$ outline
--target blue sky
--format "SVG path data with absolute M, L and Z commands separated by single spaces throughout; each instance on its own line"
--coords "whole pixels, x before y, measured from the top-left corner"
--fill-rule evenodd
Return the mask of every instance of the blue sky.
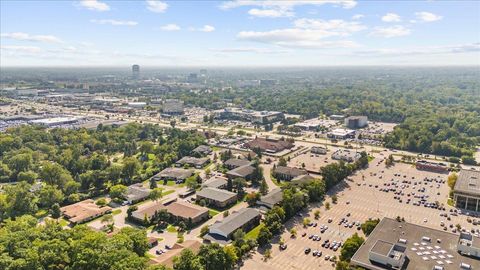
M 99 0 L 69 1 L 24 1 L 0 0 L 0 24 L 1 66 L 122 66 L 137 63 L 143 66 L 325 66 L 348 65 L 480 65 L 480 1 L 360 1 L 356 0 L 236 1 L 106 1 Z

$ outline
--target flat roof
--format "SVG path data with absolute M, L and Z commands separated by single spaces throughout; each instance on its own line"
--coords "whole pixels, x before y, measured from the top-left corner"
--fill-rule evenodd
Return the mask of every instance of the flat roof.
M 456 269 L 460 263 L 465 263 L 470 265 L 475 269 L 480 268 L 480 261 L 473 258 L 460 255 L 457 250 L 457 244 L 460 237 L 456 234 L 404 222 L 399 222 L 394 219 L 388 218 L 383 218 L 361 247 L 357 251 L 352 258 L 351 262 L 356 265 L 369 269 L 376 270 L 390 269 L 385 266 L 375 263 L 369 260 L 369 253 L 379 241 L 389 242 L 393 244 L 398 243 L 399 239 L 403 239 L 407 242 L 400 244 L 406 247 L 405 254 L 407 259 L 402 269 L 407 270 L 430 270 L 437 265 L 442 265 L 447 269 Z M 383 252 L 387 245 L 375 247 L 379 252 Z M 428 242 L 422 240 L 423 237 L 427 237 L 432 240 Z M 436 240 L 439 239 L 440 243 Z
M 267 194 L 261 197 L 260 201 L 267 204 L 274 205 L 281 202 L 283 198 L 283 191 L 279 188 L 277 188 L 271 191 Z
M 374 245 L 371 250 L 371 251 L 384 256 L 388 256 L 388 255 L 395 244 L 381 240 L 378 240 Z
M 228 179 L 224 177 L 218 176 L 214 176 L 210 178 L 205 182 L 204 181 L 203 186 L 208 187 L 214 188 L 218 188 L 227 184 L 228 183 Z
M 179 217 L 185 218 L 186 219 L 191 218 L 193 219 L 204 214 L 208 213 L 209 210 L 207 208 L 185 202 L 173 202 L 167 206 L 167 211 L 173 215 Z
M 455 192 L 459 192 L 468 194 L 474 196 L 480 196 L 480 173 L 479 171 L 467 170 L 461 170 L 458 176 L 454 189 Z

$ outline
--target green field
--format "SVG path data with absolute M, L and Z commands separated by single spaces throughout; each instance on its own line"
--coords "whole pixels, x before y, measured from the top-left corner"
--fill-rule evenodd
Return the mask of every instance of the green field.
M 260 224 L 247 233 L 246 234 L 245 239 L 255 239 L 257 238 L 261 228 L 265 226 L 264 223 L 260 223 Z
M 211 217 L 212 215 L 212 217 L 220 213 L 221 212 L 211 209 L 209 209 L 209 213 Z

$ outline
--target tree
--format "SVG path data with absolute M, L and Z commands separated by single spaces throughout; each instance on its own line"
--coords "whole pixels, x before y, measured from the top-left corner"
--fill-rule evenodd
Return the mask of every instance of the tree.
M 197 175 L 193 175 L 191 176 L 187 178 L 186 177 L 185 183 L 186 187 L 192 190 L 195 190 L 198 186 L 199 185 L 197 181 Z
M 206 225 L 202 227 L 200 232 L 200 236 L 202 236 L 202 237 L 208 233 L 209 231 L 209 227 Z
M 265 226 L 261 228 L 260 229 L 259 233 L 257 237 L 257 242 L 259 245 L 260 246 L 264 246 L 268 244 L 272 238 L 273 236 L 269 229 Z
M 246 181 L 242 178 L 235 178 L 233 181 L 233 185 L 235 190 L 236 190 L 238 198 L 240 199 L 244 197 L 245 192 L 244 188 L 246 184 Z
M 140 170 L 140 165 L 137 159 L 133 157 L 128 157 L 124 159 L 123 163 L 122 174 L 123 176 L 127 181 L 128 182 L 132 180 L 134 176 L 136 176 L 138 173 L 139 168 Z
M 336 196 L 335 194 L 331 196 L 331 199 L 333 204 L 337 204 L 338 199 L 337 194 Z
M 158 187 L 157 181 L 152 177 L 149 182 L 150 182 L 150 189 L 154 189 Z
M 228 270 L 233 269 L 235 262 L 233 257 L 227 254 L 227 253 L 218 243 L 213 243 L 208 245 L 202 245 L 198 253 L 199 260 L 205 270 Z
M 271 258 L 271 249 L 266 249 L 264 253 L 264 261 L 266 261 Z
M 51 213 L 52 218 L 56 219 L 60 218 L 61 214 L 60 207 L 58 203 L 54 203 L 56 204 L 53 204 L 50 210 L 50 215 Z
M 458 175 L 455 173 L 453 173 L 448 176 L 447 183 L 451 190 L 453 190 L 455 185 L 458 178 Z
M 331 207 L 329 202 L 326 202 L 325 205 L 326 210 L 329 210 L 330 208 Z
M 48 208 L 50 208 L 52 205 L 61 203 L 64 199 L 64 195 L 61 190 L 60 190 L 53 186 L 49 185 L 46 185 L 40 189 L 39 194 L 39 205 Z
M 380 221 L 380 219 L 375 219 L 371 220 L 368 220 L 361 224 L 361 228 L 365 235 L 367 236 L 371 235 L 370 234 Z
M 317 208 L 317 210 L 315 210 L 314 215 L 315 219 L 317 219 L 318 220 L 320 216 L 320 212 Z
M 112 199 L 124 199 L 128 188 L 124 185 L 120 184 L 119 184 L 112 186 L 110 189 L 109 194 Z
M 4 186 L 5 196 L 5 201 L 7 205 L 5 207 L 5 212 L 7 217 L 15 217 L 27 214 L 33 214 L 38 210 L 36 203 L 37 200 L 35 196 L 30 190 L 31 186 L 25 182 L 21 182 L 16 185 L 8 186 Z
M 469 156 L 465 155 L 461 157 L 462 161 L 463 164 L 468 165 L 477 165 L 477 163 L 474 157 L 473 156 Z
M 248 193 L 246 197 L 246 200 L 249 206 L 254 206 L 256 203 L 260 198 L 260 194 L 256 192 L 250 192 L 252 193 Z
M 260 187 L 259 189 L 261 194 L 264 195 L 266 195 L 269 191 L 268 184 L 267 184 L 265 179 L 264 178 L 261 182 Z
M 31 171 L 21 171 L 17 176 L 17 181 L 24 181 L 30 184 L 34 184 L 38 176 L 35 172 Z M 1 175 L 1 171 L 0 173 Z
M 340 258 L 343 262 L 344 261 L 350 262 L 350 260 L 363 243 L 364 239 L 361 237 L 356 233 L 347 239 L 341 249 L 340 253 L 341 253 Z
M 162 195 L 163 191 L 161 188 L 158 188 L 154 189 L 150 192 L 149 197 L 152 200 L 157 201 L 162 198 L 163 194 Z
M 287 166 L 287 162 L 284 157 L 280 157 L 278 162 L 278 166 Z

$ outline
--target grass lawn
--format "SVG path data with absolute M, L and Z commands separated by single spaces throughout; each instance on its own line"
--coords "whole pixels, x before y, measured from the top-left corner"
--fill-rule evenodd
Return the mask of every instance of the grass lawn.
M 175 192 L 175 190 L 169 190 L 162 192 L 162 196 L 165 196 Z
M 375 159 L 373 156 L 369 155 L 368 156 L 368 162 L 370 162 Z
M 211 209 L 209 209 L 209 213 L 211 217 L 212 215 L 212 217 L 220 213 L 221 212 Z
M 176 185 L 175 181 L 171 180 L 167 181 L 167 184 L 165 185 L 170 186 L 175 186 Z
M 169 231 L 167 232 L 173 233 L 177 232 L 177 230 L 174 226 L 170 225 L 169 224 L 166 230 Z
M 121 213 L 121 209 L 116 209 L 112 211 L 112 215 L 117 215 Z
M 257 238 L 261 228 L 265 226 L 264 223 L 260 223 L 260 224 L 247 233 L 246 232 L 245 238 L 246 240 L 251 239 L 255 239 Z
M 49 214 L 47 210 L 45 209 L 41 209 L 39 210 L 35 213 L 35 217 L 38 218 L 46 217 Z
M 61 224 L 59 225 L 63 227 L 68 225 L 70 223 L 68 221 L 62 218 L 58 220 L 58 223 Z

